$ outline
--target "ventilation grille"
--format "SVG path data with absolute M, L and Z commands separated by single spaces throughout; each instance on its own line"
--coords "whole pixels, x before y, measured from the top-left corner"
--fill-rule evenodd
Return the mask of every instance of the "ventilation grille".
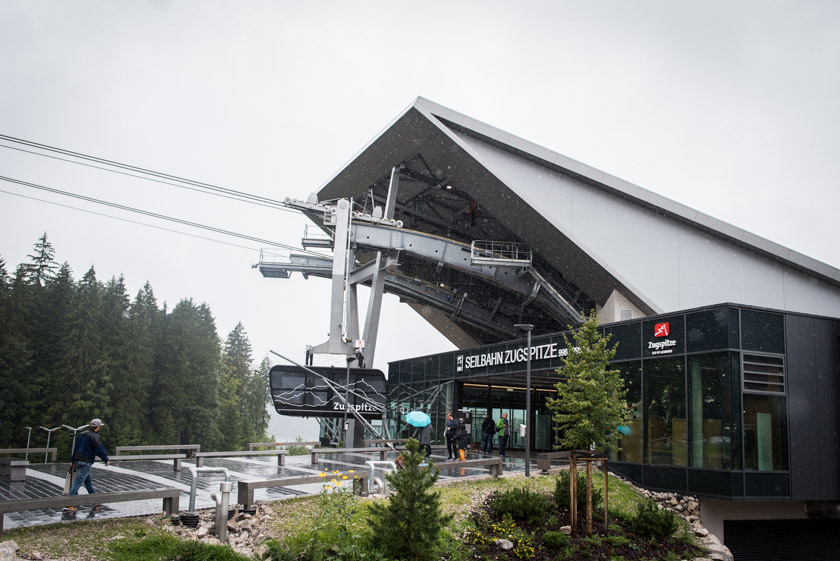
M 724 543 L 731 551 L 736 561 L 826 561 L 840 559 L 840 521 L 824 519 L 801 520 L 724 520 Z
M 743 375 L 743 388 L 746 393 L 779 394 L 784 395 L 785 391 L 784 357 L 759 355 L 744 354 L 742 367 Z

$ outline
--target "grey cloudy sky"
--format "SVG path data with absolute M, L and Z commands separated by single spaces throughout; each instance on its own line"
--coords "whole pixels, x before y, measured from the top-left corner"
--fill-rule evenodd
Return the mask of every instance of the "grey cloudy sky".
M 420 95 L 825 262 L 840 267 L 837 238 L 840 108 L 840 4 L 832 1 L 585 1 L 573 2 L 425 1 L 132 1 L 0 0 L 0 133 L 276 199 L 303 197 L 316 190 L 414 99 Z M 69 261 L 77 280 L 93 264 L 101 280 L 123 273 L 132 296 L 149 279 L 160 302 L 172 306 L 186 296 L 211 306 L 222 338 L 242 320 L 258 358 L 273 350 L 301 359 L 305 346 L 327 339 L 328 283 L 319 279 L 265 280 L 250 266 L 258 261 L 260 244 L 208 234 L 0 181 L 0 254 L 11 268 L 24 260 L 40 234 L 46 230 L 60 262 Z M 299 216 L 77 166 L 0 147 L 0 175 L 297 246 L 306 220 Z M 408 308 L 387 297 L 375 366 L 387 371 L 387 361 L 453 348 Z M 20 194 L 246 246 L 234 247 L 24 198 Z

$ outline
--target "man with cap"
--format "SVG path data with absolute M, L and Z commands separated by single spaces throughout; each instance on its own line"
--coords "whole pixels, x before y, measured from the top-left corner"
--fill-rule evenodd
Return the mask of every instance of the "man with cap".
M 90 475 L 91 468 L 97 455 L 104 461 L 106 466 L 110 463 L 99 433 L 101 427 L 104 423 L 100 419 L 96 418 L 89 423 L 89 429 L 81 433 L 76 440 L 71 465 L 77 469 L 77 474 L 68 495 L 77 495 L 79 489 L 83 483 L 89 494 L 95 494 Z

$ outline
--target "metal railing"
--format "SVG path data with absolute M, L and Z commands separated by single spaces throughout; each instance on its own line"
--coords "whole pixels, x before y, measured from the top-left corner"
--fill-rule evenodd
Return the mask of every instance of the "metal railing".
M 474 240 L 471 244 L 471 264 L 525 267 L 530 267 L 532 263 L 532 252 L 525 244 L 513 242 L 502 241 Z

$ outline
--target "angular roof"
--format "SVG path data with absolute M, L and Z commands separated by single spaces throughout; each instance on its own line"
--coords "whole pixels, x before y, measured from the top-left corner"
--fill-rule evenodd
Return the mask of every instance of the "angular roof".
M 466 243 L 476 239 L 524 243 L 533 250 L 536 265 L 568 298 L 573 307 L 586 312 L 615 306 L 632 308 L 634 317 L 730 301 L 788 310 L 840 316 L 840 270 L 618 178 L 422 98 L 418 98 L 317 191 L 319 201 L 352 197 L 362 207 L 384 206 L 392 168 L 402 166 L 395 215 L 407 228 Z M 487 306 L 519 305 L 521 318 L 528 302 L 513 300 L 467 277 L 440 276 L 442 272 L 407 259 L 403 272 L 434 283 L 452 283 Z M 478 342 L 488 342 L 479 331 L 469 334 Z M 551 331 L 551 320 L 544 323 L 537 318 L 535 323 Z

